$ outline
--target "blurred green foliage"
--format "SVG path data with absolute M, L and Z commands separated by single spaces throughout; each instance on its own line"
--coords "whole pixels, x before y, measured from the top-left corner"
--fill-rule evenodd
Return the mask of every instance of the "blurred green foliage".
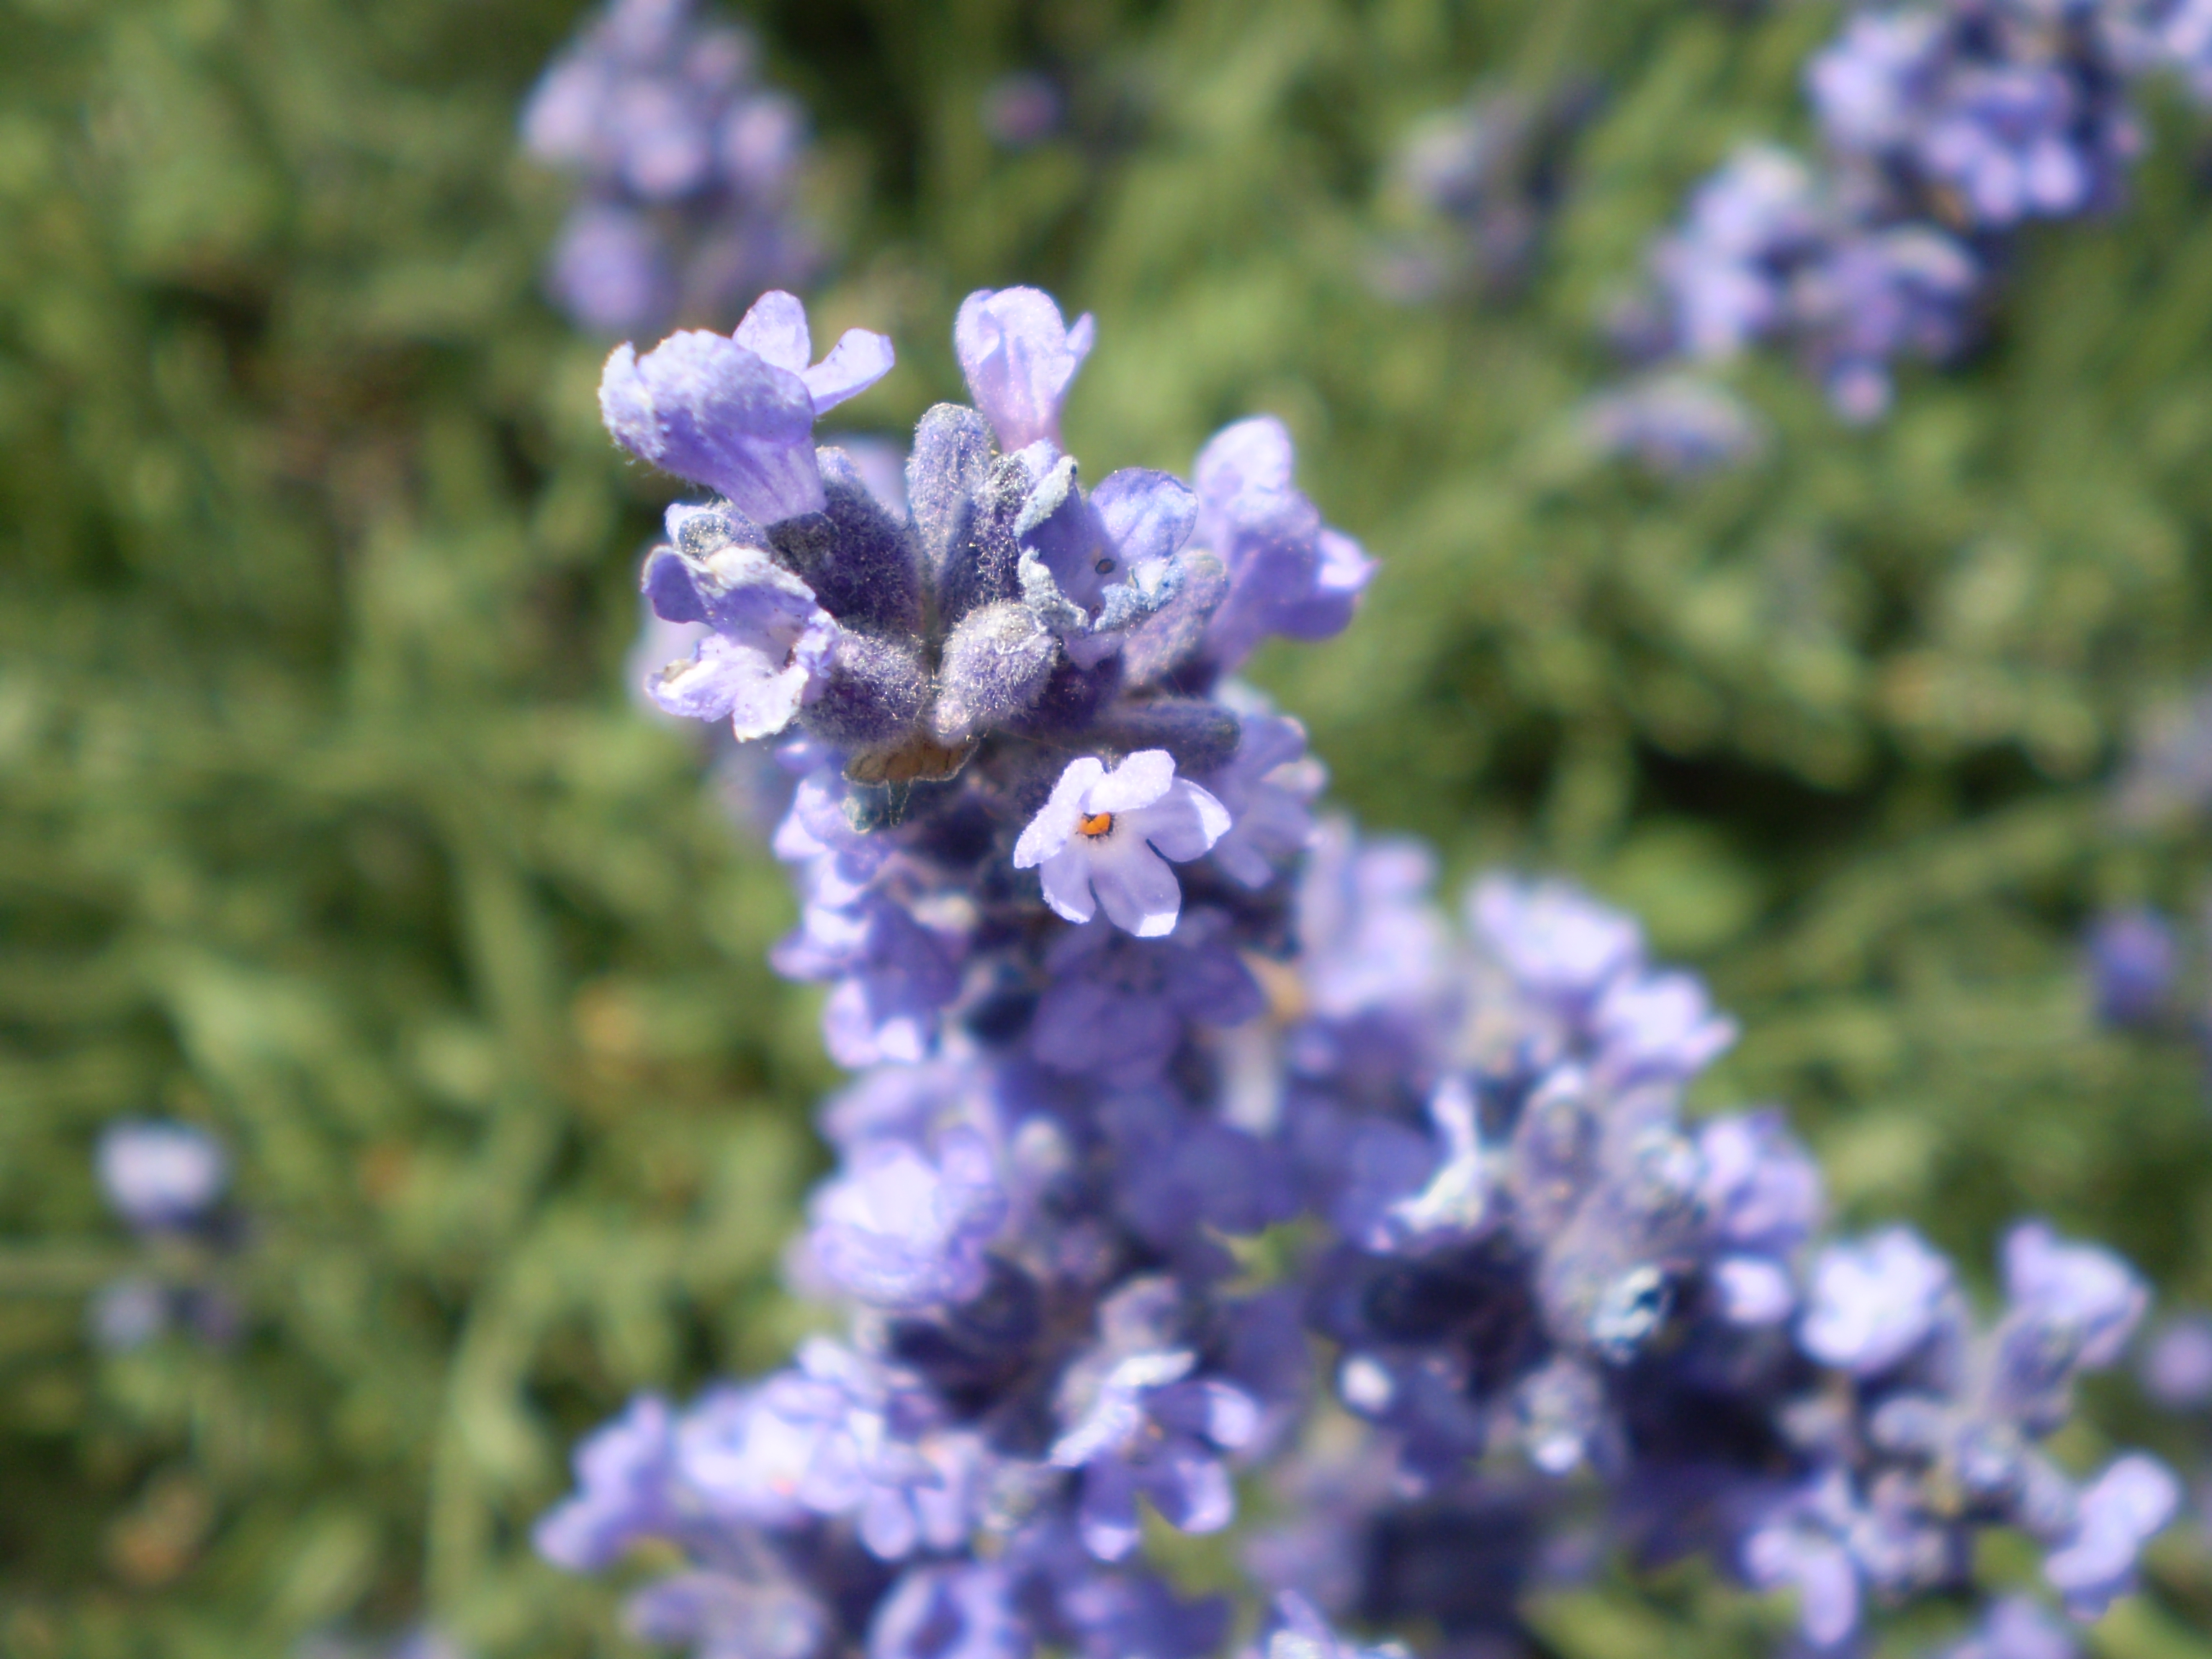
M 525 1529 L 561 1486 L 567 1445 L 630 1390 L 771 1364 L 804 1319 L 775 1290 L 779 1245 L 814 1158 L 804 1113 L 828 1082 L 808 996 L 774 981 L 761 957 L 790 913 L 780 875 L 701 785 L 702 750 L 631 710 L 618 672 L 637 622 L 632 557 L 668 484 L 620 465 L 594 419 L 599 354 L 541 305 L 535 283 L 562 191 L 514 156 L 514 110 L 578 9 L 547 0 L 0 0 L 0 1652 L 288 1655 L 310 1631 L 393 1632 L 429 1615 L 487 1655 L 610 1650 L 612 1596 L 537 1565 Z M 1184 465 L 1218 423 L 1266 408 L 1298 434 L 1307 487 L 1385 562 L 1361 622 L 1339 643 L 1262 663 L 1364 821 L 1434 837 L 1459 872 L 1493 860 L 1571 870 L 1646 915 L 1659 946 L 1705 969 L 1747 1032 L 1711 1093 L 1788 1100 L 1824 1154 L 1844 1219 L 1907 1215 L 1977 1269 L 2020 1210 L 2113 1241 L 2178 1295 L 2212 1300 L 2212 1129 L 2195 1053 L 2094 1032 L 2075 970 L 2079 924 L 2100 903 L 2148 897 L 2197 915 L 2207 895 L 2197 826 L 2121 833 L 2106 782 L 2134 719 L 2200 675 L 2212 640 L 2212 236 L 2200 129 L 2166 104 L 2127 211 L 2027 241 L 1989 346 L 1966 369 L 1908 376 L 1893 419 L 1847 432 L 1784 362 L 1753 362 L 1737 377 L 1773 429 L 1765 461 L 1698 485 L 1661 488 L 1571 441 L 1574 408 L 1613 374 L 1595 325 L 1692 181 L 1746 137 L 1802 137 L 1797 70 L 1836 12 L 1633 0 L 778 0 L 751 13 L 823 131 L 817 203 L 848 249 L 817 325 L 890 328 L 903 362 L 850 416 L 889 431 L 956 388 L 948 323 L 966 289 L 1036 280 L 1102 325 L 1069 423 L 1085 466 Z M 1380 218 L 1373 182 L 1400 133 L 1481 79 L 1540 92 L 1572 75 L 1600 89 L 1531 286 L 1511 304 L 1395 307 L 1361 281 Z M 86 1293 L 137 1258 L 96 1200 L 87 1155 L 100 1124 L 147 1112 L 206 1121 L 234 1149 L 254 1236 L 228 1268 L 252 1314 L 241 1345 L 97 1357 L 82 1335 Z M 1695 1591 L 1666 1587 L 1557 1605 L 1538 1626 L 1570 1659 L 1704 1650 Z M 2212 1568 L 2182 1542 L 2161 1557 L 2159 1594 L 2100 1628 L 2114 1659 L 2203 1654 Z M 991 147 L 977 106 L 995 75 L 1042 65 L 1069 88 L 1066 130 L 1019 155 Z M 2117 1382 L 2077 1438 L 2158 1431 Z

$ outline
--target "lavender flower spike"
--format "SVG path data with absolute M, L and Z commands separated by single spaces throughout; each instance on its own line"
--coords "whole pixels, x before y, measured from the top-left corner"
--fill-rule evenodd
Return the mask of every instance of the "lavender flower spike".
M 1097 758 L 1086 756 L 1068 764 L 1047 803 L 1021 833 L 1012 860 L 1017 869 L 1040 867 L 1045 900 L 1056 913 L 1071 921 L 1087 922 L 1101 905 L 1115 925 L 1142 938 L 1161 937 L 1173 932 L 1180 911 L 1181 887 L 1165 860 L 1188 861 L 1206 854 L 1231 828 L 1230 814 L 1206 789 L 1175 776 L 1175 762 L 1165 750 L 1146 750 L 1129 755 L 1109 773 Z
M 955 349 L 976 407 L 990 420 L 1003 453 L 1012 454 L 1042 439 L 1060 447 L 1060 416 L 1070 385 L 1095 342 L 1095 319 L 1085 313 L 1070 328 L 1050 296 L 1031 287 L 972 292 L 963 303 L 955 320 Z
M 671 473 L 719 491 L 750 518 L 766 526 L 823 508 L 827 501 L 812 439 L 813 422 L 822 412 L 870 386 L 891 367 L 893 350 L 887 337 L 851 330 L 818 367 L 805 365 L 811 345 L 800 303 L 788 295 L 772 291 L 754 306 L 731 338 L 702 331 L 679 331 L 640 359 L 627 342 L 609 357 L 599 389 L 603 417 L 611 434 L 631 453 Z

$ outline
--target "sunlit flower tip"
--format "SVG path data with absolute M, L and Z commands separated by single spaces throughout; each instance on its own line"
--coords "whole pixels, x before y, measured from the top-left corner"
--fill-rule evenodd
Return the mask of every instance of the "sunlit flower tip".
M 970 293 L 957 314 L 954 333 L 956 352 L 976 408 L 990 421 L 1003 453 L 1012 454 L 1041 440 L 1060 443 L 1060 418 L 1072 380 L 1095 343 L 1095 319 L 1087 313 L 1069 327 L 1051 296 L 1030 287 Z
M 104 1194 L 118 1215 L 132 1228 L 144 1230 L 187 1227 L 200 1220 L 222 1196 L 228 1180 L 228 1161 L 223 1148 L 204 1129 L 181 1123 L 136 1121 L 116 1123 L 102 1133 L 95 1156 L 96 1173 Z
M 1161 937 L 1173 932 L 1180 909 L 1181 886 L 1166 861 L 1188 862 L 1207 853 L 1231 827 L 1231 817 L 1218 799 L 1204 788 L 1175 775 L 1175 761 L 1164 749 L 1130 753 L 1110 773 L 1098 758 L 1086 756 L 1068 764 L 1045 805 L 1023 830 L 1013 856 L 1015 868 L 1039 868 L 1045 900 L 1056 913 L 1070 921 L 1088 922 L 1101 908 L 1114 924 L 1139 937 Z

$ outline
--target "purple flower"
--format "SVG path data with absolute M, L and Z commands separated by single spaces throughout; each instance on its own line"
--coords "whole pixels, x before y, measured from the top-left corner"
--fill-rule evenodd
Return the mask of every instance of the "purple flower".
M 2094 1004 L 2100 1020 L 2123 1029 L 2154 1025 L 2166 1010 L 2180 970 L 2180 950 L 2172 926 L 2154 909 L 2139 908 L 2110 912 L 2098 918 L 2089 932 L 2086 954 Z
M 1391 1640 L 1367 1647 L 1343 1638 L 1333 1629 L 1310 1601 L 1295 1591 L 1283 1591 L 1275 1597 L 1273 1626 L 1264 1650 L 1266 1659 L 1407 1659 L 1408 1650 L 1401 1644 Z
M 1827 141 L 1839 150 L 1872 155 L 1903 146 L 1913 137 L 1931 80 L 1938 73 L 1944 45 L 1944 19 L 1936 9 L 1855 12 L 1836 40 L 1813 56 L 1805 72 L 1806 87 Z
M 1024 601 L 1039 621 L 1059 634 L 1076 664 L 1090 668 L 1121 647 L 1124 632 L 1173 599 L 1182 579 L 1175 556 L 1189 536 L 1199 508 L 1190 488 L 1166 472 L 1127 468 L 1111 474 L 1086 498 L 1074 483 L 1074 461 L 1063 457 L 1038 483 L 1016 526 L 1024 552 L 1019 568 Z
M 2031 1315 L 2040 1323 L 2068 1334 L 2080 1364 L 2096 1368 L 2115 1363 L 2149 1303 L 2147 1288 L 2123 1259 L 2100 1246 L 2063 1242 L 2045 1223 L 2033 1222 L 2016 1226 L 2006 1238 L 2002 1253 L 2006 1291 L 2017 1314 Z
M 1704 985 L 1692 974 L 1672 973 L 1617 977 L 1601 994 L 1589 1017 L 1592 1034 L 1597 1047 L 1595 1070 L 1614 1085 L 1660 1079 L 1686 1082 L 1733 1044 L 1738 1031 L 1734 1021 L 1714 1012 Z
M 1480 1134 L 1478 1097 L 1464 1079 L 1455 1076 L 1443 1081 L 1430 1097 L 1426 1109 L 1434 1132 L 1434 1149 L 1419 1183 L 1386 1203 L 1359 1241 L 1377 1252 L 1418 1255 L 1465 1243 L 1492 1224 L 1492 1189 L 1498 1176 Z
M 1840 1646 L 1858 1626 L 1862 1594 L 1857 1567 L 1843 1543 L 1825 1528 L 1802 1524 L 1771 1524 L 1751 1534 L 1743 1545 L 1741 1565 L 1747 1579 L 1763 1589 L 1794 1589 L 1799 1595 L 1799 1627 L 1811 1647 L 1825 1650 Z
M 1314 829 L 1310 804 L 1326 784 L 1326 768 L 1308 754 L 1305 730 L 1296 720 L 1275 714 L 1261 706 L 1239 709 L 1240 741 L 1230 763 L 1206 775 L 1205 786 L 1229 811 L 1232 825 L 1211 850 L 1214 864 L 1241 885 L 1255 890 L 1266 886 L 1304 851 Z
M 1592 900 L 1572 886 L 1559 882 L 1528 883 L 1493 875 L 1477 882 L 1468 897 L 1468 914 L 1479 939 L 1528 995 L 1543 1001 L 1577 1009 L 1589 1004 L 1620 975 L 1641 964 L 1644 947 L 1641 930 L 1632 920 Z
M 2212 1317 L 2193 1313 L 2172 1320 L 2155 1333 L 2141 1360 L 2140 1375 L 2144 1391 L 2169 1411 L 2201 1411 L 2212 1403 Z
M 1016 869 L 1039 868 L 1046 902 L 1068 921 L 1088 922 L 1101 907 L 1113 924 L 1142 938 L 1163 937 L 1174 930 L 1180 910 L 1181 888 L 1166 860 L 1188 861 L 1204 855 L 1231 827 L 1228 811 L 1210 793 L 1176 775 L 1175 761 L 1164 750 L 1146 750 L 1127 756 L 1109 773 L 1097 758 L 1085 756 L 1069 763 L 1046 804 L 1022 832 L 1012 859 Z
M 1813 173 L 1800 159 L 1772 145 L 1752 145 L 1741 149 L 1693 193 L 1682 230 L 1659 243 L 1652 257 L 1655 271 L 1672 305 L 1674 337 L 1680 350 L 1687 356 L 1707 361 L 1724 358 L 1778 330 L 1785 320 L 1787 267 L 1820 234 L 1822 214 Z
M 953 1000 L 960 987 L 957 942 L 917 921 L 909 910 L 884 892 L 871 888 L 849 896 L 826 895 L 804 909 L 799 931 L 778 944 L 770 957 L 778 972 L 799 980 L 832 979 L 837 981 L 823 1010 L 823 1033 L 833 1059 L 854 1068 L 888 1060 L 920 1060 L 928 1051 L 940 1010 Z
M 1304 951 L 1301 964 L 1305 992 L 1317 1014 L 1340 1021 L 1372 1012 L 1413 1010 L 1424 1017 L 1443 990 L 1446 951 L 1445 927 L 1428 895 L 1436 876 L 1436 858 L 1426 848 L 1407 839 L 1378 838 L 1361 843 L 1346 821 L 1334 818 L 1318 826 L 1300 884 L 1297 916 Z
M 1173 1058 L 1188 1026 L 1234 1027 L 1256 1017 L 1264 1006 L 1261 991 L 1234 949 L 1221 940 L 1215 916 L 1207 914 L 1163 939 L 1133 938 L 1095 921 L 1055 940 L 1046 963 L 1052 979 L 1039 1002 L 1030 1036 L 1031 1047 L 1042 1064 L 1058 1072 L 1091 1075 L 1118 1085 L 1140 1084 L 1157 1077 Z
M 830 1626 L 825 1609 L 799 1586 L 779 1577 L 747 1577 L 720 1571 L 689 1571 L 663 1579 L 633 1595 L 625 1607 L 625 1622 L 631 1634 L 642 1642 L 687 1645 L 696 1659 L 808 1659 L 820 1649 Z
M 1765 431 L 1747 405 L 1723 387 L 1698 375 L 1680 372 L 1653 374 L 1589 400 L 1578 413 L 1579 424 L 1591 447 L 1601 455 L 1631 458 L 1650 471 L 1665 477 L 1686 477 L 1748 462 L 1764 447 Z
M 677 1535 L 683 1525 L 673 1491 L 674 1419 L 666 1402 L 656 1396 L 644 1394 L 633 1401 L 623 1416 L 597 1431 L 577 1446 L 573 1460 L 579 1492 L 539 1519 L 533 1532 L 534 1547 L 545 1559 L 574 1572 L 605 1569 L 640 1540 Z
M 812 1516 L 853 1516 L 864 1547 L 882 1559 L 902 1559 L 918 1547 L 951 1548 L 966 1536 L 973 1522 L 974 1473 L 981 1453 L 970 1437 L 945 1430 L 936 1401 L 915 1386 L 827 1338 L 811 1338 L 800 1346 L 797 1366 L 748 1388 L 710 1390 L 684 1416 L 675 1431 L 675 1461 L 689 1506 L 724 1525 L 792 1528 Z
M 659 668 L 645 684 L 653 704 L 672 715 L 702 720 L 729 720 L 739 741 L 775 735 L 786 728 L 802 707 L 823 695 L 838 629 L 803 580 L 777 564 L 761 549 L 731 544 L 690 552 L 679 545 L 656 550 L 646 566 L 642 584 L 659 618 L 669 623 L 708 624 L 690 657 Z
M 606 363 L 600 390 L 602 414 L 611 435 L 635 455 L 670 472 L 720 492 L 750 519 L 769 525 L 825 507 L 825 495 L 812 441 L 813 422 L 823 412 L 880 379 L 892 367 L 893 353 L 886 337 L 850 330 L 820 364 L 808 368 L 811 343 L 802 306 L 789 295 L 772 291 L 756 303 L 731 338 L 696 330 L 678 332 L 640 358 L 628 343 L 617 348 Z
M 550 259 L 547 283 L 556 301 L 585 327 L 602 335 L 647 329 L 674 306 L 676 281 L 663 242 L 645 215 L 633 208 L 593 203 L 580 208 L 562 228 Z
M 1964 1638 L 1941 1651 L 1941 1659 L 2078 1659 L 2079 1644 L 2064 1625 L 2028 1596 L 2011 1594 L 1994 1601 L 1973 1630 Z
M 1953 1303 L 1953 1268 L 1908 1228 L 1896 1225 L 1854 1243 L 1831 1245 L 1820 1253 L 1812 1267 L 1810 1302 L 1800 1327 L 1800 1342 L 1806 1352 L 1820 1362 L 1862 1376 L 1879 1375 L 1910 1356 L 1935 1330 Z
M 221 1199 L 228 1182 L 228 1158 L 211 1134 L 194 1125 L 132 1119 L 114 1123 L 102 1133 L 95 1154 L 96 1176 L 107 1201 L 129 1226 L 142 1232 L 189 1229 L 203 1221 Z
M 1095 343 L 1095 320 L 1086 313 L 1070 328 L 1050 296 L 1030 287 L 977 291 L 963 301 L 955 321 L 955 349 L 975 406 L 991 422 L 1002 453 L 1012 454 L 1041 441 L 1060 447 L 1060 419 L 1070 385 Z
M 1289 430 L 1279 419 L 1264 416 L 1237 422 L 1215 434 L 1199 453 L 1193 471 L 1200 509 L 1191 544 L 1212 552 L 1227 572 L 1230 589 L 1206 628 L 1206 654 L 1222 669 L 1235 669 L 1269 632 L 1306 641 L 1328 638 L 1345 628 L 1376 566 L 1354 541 L 1322 524 L 1316 507 L 1294 485 L 1295 453 Z
M 1137 1547 L 1139 1532 L 1136 1499 L 1141 1492 L 1178 1529 L 1195 1534 L 1219 1530 L 1234 1517 L 1235 1497 L 1219 1452 L 1245 1445 L 1259 1429 L 1259 1408 L 1249 1395 L 1227 1381 L 1191 1378 L 1196 1356 L 1188 1350 L 1162 1350 L 1127 1354 L 1097 1380 L 1087 1407 L 1050 1449 L 1054 1465 L 1085 1473 L 1078 1525 L 1086 1547 L 1103 1560 L 1121 1560 Z
M 805 281 L 817 263 L 814 239 L 794 213 L 793 186 L 804 154 L 805 118 L 793 100 L 753 81 L 754 45 L 743 31 L 695 22 L 688 0 L 614 0 L 548 69 L 524 108 L 521 134 L 529 154 L 580 179 L 581 191 L 559 239 L 548 280 L 553 298 L 587 328 L 610 332 L 654 330 L 675 313 L 713 318 L 768 285 Z
M 940 1137 L 934 1159 L 896 1140 L 872 1142 L 855 1149 L 842 1176 L 817 1192 L 811 1207 L 813 1228 L 809 1244 L 814 1261 L 830 1281 L 870 1305 L 898 1311 L 970 1300 L 982 1290 L 988 1272 L 983 1250 L 1005 1220 L 1008 1204 L 987 1143 L 973 1129 L 955 1127 Z
M 915 1567 L 906 1573 L 883 1601 L 869 1627 L 866 1659 L 1029 1659 L 1034 1638 L 1015 1605 L 1016 1583 L 1002 1565 L 988 1563 L 967 1562 Z
M 2100 1615 L 2112 1600 L 2131 1587 L 2142 1547 L 2167 1524 L 2179 1505 L 2182 1491 L 2177 1479 L 2157 1460 L 2138 1453 L 2117 1458 L 2079 1498 L 2075 1525 L 2070 1536 L 2045 1559 L 2045 1575 L 2076 1618 L 2089 1619 Z
M 1809 355 L 1825 378 L 1832 406 L 1845 420 L 1864 424 L 1887 413 L 1892 393 L 1890 361 L 1907 354 L 1936 362 L 1954 356 L 1966 341 L 1972 308 L 1984 283 L 1983 270 L 1973 254 L 1955 238 L 1930 226 L 1911 224 L 1854 234 L 1837 240 L 1801 272 L 1793 291 L 1797 325 L 1808 337 Z
M 1211 1262 L 1218 1257 L 1218 1236 L 1251 1236 L 1298 1212 L 1298 1188 L 1290 1161 L 1280 1145 L 1184 1107 L 1167 1090 L 1153 1089 L 1121 1092 L 1102 1104 L 1098 1124 L 1127 1172 L 1117 1196 L 1116 1212 L 1139 1239 L 1183 1263 Z

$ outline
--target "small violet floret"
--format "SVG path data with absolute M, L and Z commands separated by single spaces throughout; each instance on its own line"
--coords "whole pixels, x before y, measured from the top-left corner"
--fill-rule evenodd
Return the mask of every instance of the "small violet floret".
M 1014 854 L 1015 868 L 1039 868 L 1046 902 L 1071 922 L 1088 922 L 1101 907 L 1114 924 L 1139 937 L 1158 938 L 1173 932 L 1180 910 L 1181 886 L 1166 861 L 1188 862 L 1205 855 L 1231 829 L 1231 815 L 1217 798 L 1199 785 L 1176 777 L 1174 759 L 1164 750 L 1146 750 L 1127 756 L 1110 773 L 1097 757 L 1079 757 L 1066 769 L 1045 805 L 1023 830 Z
M 756 303 L 731 337 L 703 331 L 679 331 L 640 358 L 628 342 L 611 353 L 603 374 L 599 399 L 607 428 L 626 449 L 663 470 L 718 491 L 751 519 L 767 526 L 824 507 L 826 499 L 812 437 L 813 422 L 823 412 L 870 386 L 892 368 L 895 355 L 888 337 L 860 330 L 849 330 L 822 362 L 809 368 L 811 344 L 803 307 L 793 296 L 774 290 Z
M 670 664 L 648 677 L 644 688 L 654 704 L 672 715 L 702 720 L 728 720 L 739 741 L 781 732 L 802 707 L 821 696 L 837 638 L 836 625 L 802 579 L 775 562 L 766 550 L 737 543 L 733 524 L 716 512 L 678 505 L 667 515 L 673 546 L 657 550 L 646 564 L 642 585 L 656 614 L 664 622 L 708 626 L 690 658 Z

